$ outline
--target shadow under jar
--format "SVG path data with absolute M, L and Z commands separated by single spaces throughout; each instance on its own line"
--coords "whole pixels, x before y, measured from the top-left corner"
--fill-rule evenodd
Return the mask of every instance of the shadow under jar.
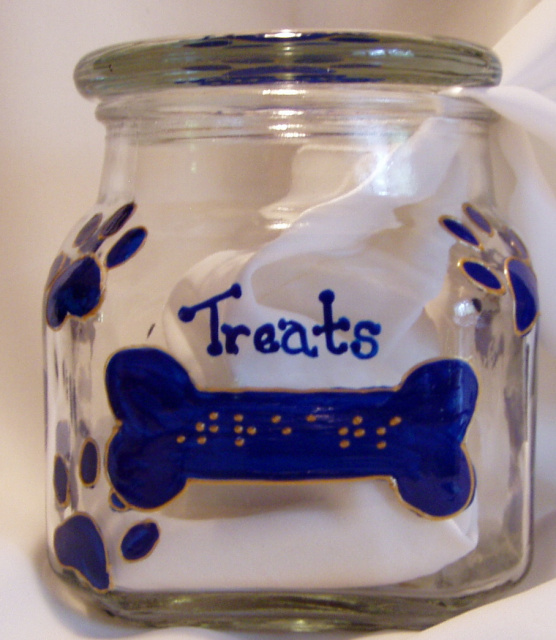
M 498 210 L 488 135 L 495 116 L 459 88 L 496 85 L 501 71 L 493 54 L 478 46 L 454 41 L 375 33 L 287 33 L 131 43 L 98 51 L 81 60 L 74 76 L 82 94 L 99 100 L 98 117 L 107 127 L 106 158 L 97 202 L 66 238 L 49 276 L 44 301 L 46 371 L 49 553 L 53 569 L 82 596 L 115 615 L 146 625 L 184 624 L 255 630 L 422 628 L 495 597 L 524 574 L 530 555 L 532 434 L 534 423 L 534 357 L 538 306 L 535 279 L 526 248 Z

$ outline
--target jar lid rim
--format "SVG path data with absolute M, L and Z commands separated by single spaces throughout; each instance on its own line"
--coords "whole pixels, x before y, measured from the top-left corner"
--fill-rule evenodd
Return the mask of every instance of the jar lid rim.
M 267 33 L 140 41 L 111 46 L 92 52 L 80 60 L 75 69 L 74 77 L 78 90 L 87 97 L 104 97 L 177 87 L 249 85 L 287 83 L 385 83 L 399 85 L 427 85 L 435 87 L 464 87 L 492 86 L 500 83 L 501 65 L 495 54 L 484 46 L 450 38 L 419 36 L 390 32 L 328 31 L 297 31 L 283 30 Z

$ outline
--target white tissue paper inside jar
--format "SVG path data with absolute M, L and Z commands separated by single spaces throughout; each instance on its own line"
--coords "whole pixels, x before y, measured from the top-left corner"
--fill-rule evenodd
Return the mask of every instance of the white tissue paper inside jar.
M 414 366 L 443 355 L 436 328 L 443 320 L 435 317 L 433 301 L 439 296 L 444 283 L 453 239 L 441 229 L 437 219 L 469 198 L 464 141 L 452 119 L 435 118 L 425 121 L 413 135 L 378 161 L 348 147 L 309 143 L 300 147 L 292 164 L 292 189 L 283 199 L 261 210 L 261 217 L 290 214 L 293 221 L 273 240 L 255 250 L 217 252 L 190 268 L 174 289 L 163 315 L 168 351 L 188 369 L 197 388 L 270 388 L 299 389 L 395 387 Z M 193 484 L 179 501 L 161 510 L 165 533 L 156 553 L 159 570 L 163 553 L 169 559 L 163 571 L 165 588 L 183 585 L 183 569 L 186 565 L 190 589 L 262 588 L 281 589 L 374 586 L 396 583 L 435 573 L 469 553 L 477 544 L 477 500 L 456 516 L 442 520 L 425 518 L 403 506 L 385 478 L 344 481 L 215 485 Z M 292 330 L 289 354 L 281 350 L 269 355 L 248 347 L 250 336 L 237 336 L 238 353 L 211 357 L 207 352 L 207 324 L 179 322 L 178 313 L 185 300 L 207 300 L 235 284 L 241 285 L 241 300 L 229 297 L 218 304 L 219 322 L 254 327 L 267 324 L 308 328 L 305 337 Z M 377 354 L 361 358 L 353 356 L 353 334 L 338 332 L 336 341 L 348 345 L 344 354 L 332 353 L 310 330 L 323 321 L 323 305 L 318 296 L 324 290 L 334 291 L 333 314 L 349 318 L 353 326 L 361 320 L 379 326 Z M 359 346 L 368 356 L 373 344 L 368 340 Z

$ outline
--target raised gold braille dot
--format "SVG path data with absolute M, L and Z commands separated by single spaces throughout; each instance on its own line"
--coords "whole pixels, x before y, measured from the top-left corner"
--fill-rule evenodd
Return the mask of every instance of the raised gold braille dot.
M 185 442 L 186 438 L 184 435 L 180 435 L 176 438 L 176 442 L 180 444 L 184 442 Z
M 212 433 L 217 433 L 219 430 L 219 426 L 215 424 L 209 426 L 209 431 Z
M 234 444 L 239 447 L 242 447 L 245 443 L 245 442 L 244 438 L 239 437 L 235 439 Z
M 390 427 L 391 426 L 395 426 L 401 423 L 402 422 L 402 418 L 400 416 L 396 416 L 392 418 L 391 418 L 389 422 Z
M 365 429 L 361 428 L 356 430 L 355 430 L 353 434 L 355 438 L 360 438 L 364 436 L 366 432 Z
M 385 441 L 379 441 L 376 446 L 378 450 L 379 449 L 383 449 L 386 448 L 387 444 Z
M 203 432 L 205 429 L 205 423 L 201 422 L 197 422 L 195 426 L 196 431 L 199 432 Z
M 344 436 L 348 434 L 349 433 L 349 429 L 347 427 L 343 427 L 338 430 L 338 433 L 340 436 Z
M 217 420 L 219 416 L 218 412 L 211 412 L 209 415 L 209 419 L 215 421 L 213 420 Z
M 376 434 L 380 436 L 381 436 L 385 435 L 387 430 L 386 429 L 385 427 L 380 427 L 376 429 Z
M 235 415 L 234 416 L 234 421 L 238 422 L 242 422 L 244 418 L 243 414 L 237 414 Z
M 207 440 L 206 436 L 201 436 L 197 438 L 197 443 L 201 445 L 202 445 L 206 444 Z
M 247 428 L 247 433 L 250 435 L 254 435 L 258 432 L 257 431 L 256 427 L 252 426 L 251 426 Z
M 352 424 L 356 426 L 361 424 L 363 421 L 363 420 L 362 416 L 355 416 L 352 421 Z
M 343 439 L 345 440 L 340 441 L 340 447 L 346 449 L 344 448 L 348 448 L 350 446 L 350 442 L 351 441 Z
M 318 419 L 317 418 L 315 415 L 311 414 L 307 416 L 306 417 L 307 422 L 313 423 L 314 422 Z
M 271 421 L 272 423 L 277 424 L 281 421 L 282 417 L 279 415 L 274 415 L 273 417 L 272 415 Z
M 284 435 L 290 435 L 292 432 L 292 428 L 290 427 L 284 427 L 281 432 Z
M 237 434 L 241 434 L 243 431 L 243 426 L 241 425 L 236 425 L 234 428 L 234 432 Z

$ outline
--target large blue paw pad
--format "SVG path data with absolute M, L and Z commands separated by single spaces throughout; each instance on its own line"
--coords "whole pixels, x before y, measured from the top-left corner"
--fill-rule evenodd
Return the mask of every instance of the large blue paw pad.
M 99 591 L 104 591 L 110 588 L 109 562 L 102 536 L 98 527 L 91 517 L 85 514 L 78 513 L 70 517 L 57 528 L 54 534 L 54 549 L 57 559 L 63 567 L 71 570 L 87 584 Z
M 101 300 L 102 288 L 102 275 L 101 266 L 93 256 L 87 256 L 78 259 L 70 264 L 53 282 L 48 295 L 46 305 L 46 318 L 48 325 L 52 328 L 57 328 L 61 326 L 68 315 L 86 319 L 98 307 Z
M 520 335 L 524 335 L 529 332 L 536 322 L 539 312 L 539 306 L 536 277 L 530 266 L 523 260 L 516 258 L 511 258 L 506 261 L 505 268 L 507 276 L 515 303 L 515 330 Z

